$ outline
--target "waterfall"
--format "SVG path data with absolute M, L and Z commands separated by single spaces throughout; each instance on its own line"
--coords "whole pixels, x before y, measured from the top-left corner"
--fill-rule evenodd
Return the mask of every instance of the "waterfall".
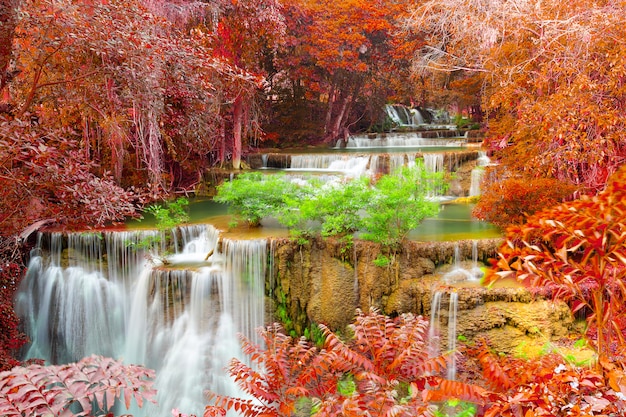
M 448 284 L 454 284 L 462 282 L 476 282 L 483 274 L 483 273 L 478 264 L 478 240 L 471 240 L 471 249 L 472 259 L 470 267 L 467 262 L 462 262 L 461 249 L 458 241 L 454 243 L 454 255 L 452 269 L 443 275 L 443 281 Z
M 322 169 L 328 169 L 332 162 L 342 159 L 342 155 L 338 154 L 312 154 L 308 155 L 292 155 L 291 158 L 290 168 L 293 169 L 309 170 Z
M 470 181 L 469 196 L 478 196 L 481 194 L 481 190 L 480 186 L 483 176 L 484 172 L 484 168 L 480 167 L 477 167 L 471 170 L 470 177 Z
M 441 147 L 462 147 L 466 144 L 467 139 L 463 137 L 451 137 L 429 138 L 424 138 L 422 132 L 393 132 L 385 135 L 372 138 L 366 135 L 358 135 L 350 136 L 346 144 L 346 149 L 360 149 L 383 148 L 418 148 Z
M 456 376 L 456 356 L 455 356 L 457 332 L 458 300 L 458 293 L 453 291 L 449 293 L 449 298 L 447 316 L 447 338 L 446 342 L 447 350 L 450 354 L 446 374 L 448 380 L 454 380 Z M 430 315 L 428 350 L 430 357 L 435 357 L 440 355 L 443 341 L 441 340 L 442 316 L 442 298 L 446 293 L 440 290 L 435 290 L 432 295 Z
M 390 154 L 389 157 L 389 172 L 392 173 L 406 165 L 407 155 L 405 154 Z
M 338 172 L 350 177 L 357 177 L 363 175 L 367 172 L 367 167 L 370 161 L 370 156 L 350 156 L 338 154 L 315 154 L 311 155 L 293 155 L 291 158 L 290 170 L 322 171 L 327 172 Z
M 471 171 L 470 182 L 469 196 L 479 196 L 481 193 L 480 185 L 485 172 L 484 167 L 491 162 L 485 151 L 479 151 L 479 156 L 477 160 L 477 166 Z
M 455 380 L 456 374 L 456 352 L 457 325 L 458 303 L 458 293 L 452 292 L 450 296 L 448 314 L 448 351 L 451 352 L 448 363 L 447 375 L 447 379 L 451 380 Z
M 435 173 L 441 172 L 445 171 L 444 166 L 444 153 L 425 153 L 423 155 L 424 167 L 428 172 Z M 439 197 L 443 195 L 443 185 L 435 188 L 430 191 L 427 197 L 430 198 L 435 198 Z
M 430 312 L 429 332 L 428 339 L 429 357 L 437 357 L 440 353 L 441 348 L 440 333 L 440 319 L 442 291 L 434 291 L 432 296 Z
M 64 363 L 74 361 L 91 354 L 105 355 L 131 363 L 140 363 L 157 371 L 158 407 L 149 405 L 144 409 L 132 411 L 134 416 L 170 417 L 172 408 L 178 408 L 183 412 L 201 415 L 205 404 L 204 391 L 211 390 L 226 395 L 240 395 L 231 379 L 223 370 L 233 356 L 243 359 L 237 334 L 242 333 L 255 343 L 259 342 L 255 329 L 264 325 L 264 285 L 267 256 L 267 240 L 247 240 L 233 241 L 225 239 L 218 246 L 219 232 L 210 225 L 180 227 L 168 238 L 174 248 L 174 254 L 166 254 L 162 238 L 147 246 L 142 243 L 157 235 L 155 231 L 109 232 L 98 234 L 71 233 L 66 236 L 67 247 L 63 247 L 63 235 L 57 232 L 44 237 L 50 241 L 46 248 L 42 239 L 32 254 L 28 270 L 17 296 L 16 309 L 32 342 L 25 358 L 40 358 L 49 363 Z

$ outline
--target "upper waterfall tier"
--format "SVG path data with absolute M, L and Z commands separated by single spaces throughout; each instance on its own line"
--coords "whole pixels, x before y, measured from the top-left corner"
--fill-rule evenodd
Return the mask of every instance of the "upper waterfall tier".
M 451 130 L 436 130 L 425 132 L 420 131 L 398 132 L 376 135 L 378 134 L 369 134 L 353 135 L 349 137 L 347 141 L 339 141 L 336 146 L 338 148 L 353 149 L 382 148 L 419 148 L 442 147 L 462 147 L 467 144 L 467 132 L 462 133 L 455 128 Z

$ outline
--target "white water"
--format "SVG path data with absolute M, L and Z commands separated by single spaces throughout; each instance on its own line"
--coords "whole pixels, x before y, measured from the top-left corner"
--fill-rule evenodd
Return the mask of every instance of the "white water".
M 132 411 L 134 416 L 171 417 L 171 408 L 179 408 L 181 412 L 201 415 L 205 404 L 204 391 L 208 389 L 226 395 L 241 395 L 223 370 L 233 356 L 243 359 L 237 333 L 241 333 L 258 343 L 255 329 L 264 325 L 263 297 L 266 262 L 266 240 L 224 241 L 220 249 L 217 245 L 219 234 L 212 226 L 198 225 L 181 229 L 182 238 L 175 254 L 167 256 L 168 267 L 164 268 L 146 259 L 147 253 L 159 254 L 159 244 L 145 250 L 137 245 L 147 236 L 154 236 L 156 232 L 109 232 L 100 237 L 95 234 L 72 234 L 68 237 L 69 259 L 62 262 L 61 234 L 52 234 L 49 255 L 38 249 L 34 250 L 27 275 L 18 294 L 16 309 L 25 322 L 26 330 L 32 341 L 26 358 L 41 358 L 50 363 L 72 362 L 90 354 L 106 355 L 130 363 L 143 364 L 157 371 L 158 406 Z M 204 261 L 212 249 L 214 255 Z
M 470 183 L 469 196 L 478 196 L 481 194 L 481 190 L 480 186 L 484 175 L 484 167 L 490 164 L 491 160 L 484 151 L 479 151 L 479 157 L 477 160 L 477 165 L 471 172 Z
M 353 178 L 368 174 L 368 168 L 370 161 L 370 156 L 358 156 L 335 154 L 311 154 L 307 155 L 292 155 L 290 167 L 287 172 L 299 171 L 318 172 L 336 173 L 348 178 Z M 339 178 L 336 176 L 329 176 L 329 179 Z
M 457 327 L 458 301 L 458 293 L 451 291 L 450 296 L 448 314 L 448 351 L 451 352 L 448 363 L 447 375 L 447 379 L 451 380 L 455 380 L 456 376 L 456 349 Z
M 346 144 L 346 149 L 390 148 L 417 148 L 440 147 L 461 147 L 465 145 L 467 141 L 464 137 L 423 138 L 421 132 L 395 132 L 371 138 L 366 135 L 358 135 L 350 136 Z
M 442 342 L 441 338 L 442 324 L 442 300 L 444 295 L 449 295 L 448 309 L 447 314 L 447 351 L 449 352 L 448 365 L 446 372 L 446 378 L 453 381 L 456 377 L 456 351 L 457 326 L 458 304 L 458 293 L 453 291 L 447 293 L 437 290 L 433 292 L 431 303 L 428 346 L 430 357 L 435 357 L 440 355 Z
M 443 281 L 448 284 L 452 284 L 469 281 L 470 282 L 476 282 L 482 277 L 483 273 L 478 263 L 478 240 L 472 240 L 472 257 L 471 266 L 469 266 L 465 263 L 462 264 L 461 259 L 464 258 L 461 254 L 458 242 L 455 243 L 454 250 L 454 261 L 453 268 L 443 276 Z

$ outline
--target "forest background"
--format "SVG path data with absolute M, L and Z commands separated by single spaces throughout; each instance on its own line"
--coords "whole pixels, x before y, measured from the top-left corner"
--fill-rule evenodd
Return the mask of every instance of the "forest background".
M 221 0 L 207 2 L 152 0 L 0 0 L 0 220 L 2 260 L 3 367 L 17 363 L 9 354 L 23 342 L 12 312 L 11 297 L 24 266 L 17 246 L 22 232 L 37 222 L 48 221 L 65 226 L 97 226 L 139 215 L 145 204 L 195 190 L 206 170 L 216 166 L 241 169 L 244 154 L 260 147 L 331 144 L 353 132 L 379 130 L 385 125 L 383 105 L 390 102 L 445 109 L 480 121 L 491 156 L 498 163 L 486 177 L 476 215 L 504 226 L 527 222 L 526 216 L 559 202 L 563 194 L 590 207 L 612 199 L 604 193 L 607 181 L 623 164 L 626 153 L 624 133 L 626 54 L 625 2 L 448 0 L 432 1 L 287 0 L 283 1 Z M 620 244 L 606 253 L 611 269 L 594 271 L 595 275 L 612 274 L 614 285 L 622 278 L 623 224 L 611 236 Z M 525 230 L 511 228 L 511 242 L 528 241 Z M 499 266 L 523 274 L 522 264 L 507 260 Z M 565 246 L 565 259 L 584 246 L 573 245 L 573 236 Z M 586 230 L 573 225 L 570 232 L 580 240 Z M 617 176 L 609 191 L 620 190 L 621 176 Z M 616 330 L 621 336 L 624 326 L 615 317 Z M 616 204 L 600 205 L 608 213 Z M 552 251 L 562 240 L 545 248 Z M 615 213 L 604 219 L 615 222 Z

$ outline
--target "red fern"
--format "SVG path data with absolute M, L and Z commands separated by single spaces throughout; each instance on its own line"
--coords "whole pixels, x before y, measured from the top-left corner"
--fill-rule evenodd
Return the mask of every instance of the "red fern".
M 234 398 L 208 393 L 215 404 L 206 408 L 204 417 L 217 417 L 225 410 L 234 410 L 246 417 L 260 416 L 275 417 L 294 415 L 296 408 L 308 407 L 318 415 L 347 417 L 369 415 L 400 417 L 430 415 L 429 401 L 459 398 L 470 401 L 482 402 L 484 390 L 461 382 L 446 381 L 437 375 L 446 367 L 446 357 L 429 358 L 426 341 L 428 323 L 422 318 L 408 314 L 392 319 L 372 310 L 368 315 L 360 312 L 351 328 L 354 337 L 345 342 L 324 325 L 320 326 L 325 338 L 324 348 L 319 351 L 303 340 L 295 340 L 285 335 L 278 324 L 259 331 L 267 348 L 263 349 L 243 339 L 244 351 L 249 354 L 253 365 L 248 365 L 234 359 L 229 370 L 236 383 L 254 399 Z
M 66 416 L 92 416 L 99 412 L 106 413 L 119 400 L 123 397 L 126 407 L 130 407 L 133 398 L 141 408 L 145 400 L 152 401 L 156 391 L 152 389 L 153 371 L 140 366 L 123 364 L 112 359 L 95 356 L 90 356 L 78 362 L 65 365 L 51 366 L 34 365 L 14 368 L 10 371 L 0 373 L 0 416 L 38 416 L 43 415 Z M 69 409 L 76 404 L 80 406 L 80 411 L 73 412 Z

